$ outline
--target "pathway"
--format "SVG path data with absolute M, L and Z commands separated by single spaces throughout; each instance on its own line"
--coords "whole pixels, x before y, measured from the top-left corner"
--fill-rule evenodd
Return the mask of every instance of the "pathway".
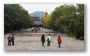
M 15 45 L 13 46 L 8 46 L 7 43 L 7 39 L 5 34 L 4 43 L 4 49 L 7 50 L 84 50 L 84 41 L 80 40 L 75 40 L 77 39 L 67 37 L 65 34 L 61 34 L 55 33 L 51 30 L 45 29 L 43 27 L 43 32 L 39 31 L 38 33 L 31 33 L 31 29 L 27 29 L 20 31 L 22 32 L 17 32 L 13 33 L 15 34 Z M 52 38 L 51 39 L 51 46 L 49 46 L 51 47 L 47 46 L 47 42 L 45 42 L 45 46 L 42 46 L 41 41 L 40 41 L 42 33 L 43 34 L 45 34 L 45 38 L 48 34 L 51 34 Z M 61 37 L 63 42 L 61 44 L 61 48 L 58 48 L 57 38 L 60 34 Z

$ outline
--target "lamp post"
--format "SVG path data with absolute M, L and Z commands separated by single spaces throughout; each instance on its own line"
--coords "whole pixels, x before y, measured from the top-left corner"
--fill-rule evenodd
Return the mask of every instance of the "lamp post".
M 80 12 L 76 12 L 76 16 L 77 16 L 76 18 L 78 18 L 79 13 L 80 15 Z
M 76 12 L 76 20 L 75 20 L 77 24 L 77 20 L 80 13 L 80 12 Z M 76 31 L 75 36 L 76 36 L 76 39 L 79 39 L 79 37 L 78 37 L 78 32 L 77 32 L 78 30 Z M 76 29 L 78 29 L 76 28 Z M 77 26 L 76 27 L 77 27 Z

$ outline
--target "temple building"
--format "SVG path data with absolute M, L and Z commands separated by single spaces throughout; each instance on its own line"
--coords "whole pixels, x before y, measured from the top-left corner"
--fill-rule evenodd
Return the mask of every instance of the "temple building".
M 42 21 L 42 19 L 41 18 L 37 16 L 32 16 L 34 17 L 30 17 L 33 19 L 34 23 L 34 27 L 42 27 L 43 26 Z

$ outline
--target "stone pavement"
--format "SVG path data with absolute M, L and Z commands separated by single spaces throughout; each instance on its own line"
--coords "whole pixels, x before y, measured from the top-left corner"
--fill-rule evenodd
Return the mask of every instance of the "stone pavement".
M 5 34 L 4 43 L 4 50 L 84 50 L 85 49 L 84 45 L 84 41 L 80 40 L 77 40 L 73 38 L 68 37 L 64 34 L 62 34 L 56 33 L 50 33 L 51 32 L 53 30 L 43 29 L 44 32 L 42 33 L 38 32 L 40 33 L 27 33 L 30 31 L 26 30 L 27 31 L 29 31 L 24 33 L 24 30 L 22 34 L 22 32 L 17 33 L 13 33 L 15 34 L 15 45 L 13 46 L 8 46 L 7 43 L 7 38 Z M 52 36 L 51 41 L 51 46 L 47 46 L 47 41 L 46 41 L 44 46 L 42 46 L 42 44 L 40 40 L 41 40 L 41 35 L 44 34 L 45 34 L 45 38 L 49 33 L 52 35 L 50 36 Z M 62 39 L 61 48 L 58 48 L 58 46 L 57 39 L 59 35 L 60 35 Z M 48 31 L 48 33 L 44 33 L 46 32 L 44 31 Z

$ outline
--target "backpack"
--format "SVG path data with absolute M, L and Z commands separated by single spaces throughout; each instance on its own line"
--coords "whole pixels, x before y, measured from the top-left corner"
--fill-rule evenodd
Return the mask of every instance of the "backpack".
M 49 38 L 47 38 L 47 41 L 49 41 Z

